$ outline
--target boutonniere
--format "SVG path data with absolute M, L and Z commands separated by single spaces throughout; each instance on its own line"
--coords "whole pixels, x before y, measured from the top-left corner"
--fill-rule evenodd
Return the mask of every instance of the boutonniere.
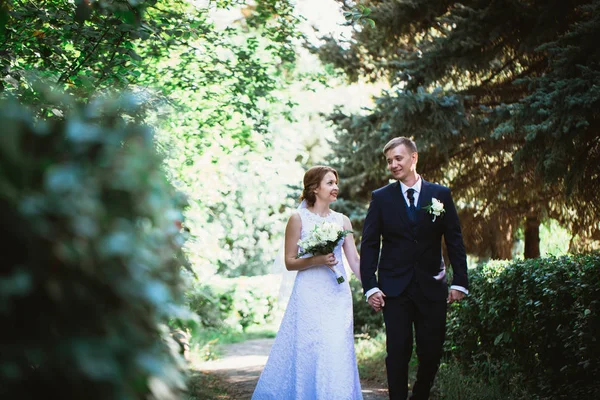
M 428 211 L 427 212 L 433 216 L 432 222 L 435 222 L 436 218 L 441 215 L 445 212 L 444 205 L 444 204 L 437 199 L 436 198 L 432 198 L 432 200 L 430 204 L 422 208 Z

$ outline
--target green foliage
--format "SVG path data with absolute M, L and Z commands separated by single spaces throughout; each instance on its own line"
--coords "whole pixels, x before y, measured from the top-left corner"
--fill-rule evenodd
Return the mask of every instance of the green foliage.
M 294 40 L 302 37 L 301 33 L 295 28 L 299 21 L 298 17 L 294 15 L 295 2 L 276 0 L 261 0 L 256 2 L 254 7 L 250 6 L 246 9 L 253 9 L 246 21 L 249 27 L 259 29 L 262 33 L 272 44 L 267 48 L 274 51 L 274 55 L 278 58 L 278 62 L 285 65 L 295 62 L 296 56 L 296 50 L 294 46 Z M 245 1 L 239 1 L 239 3 L 245 4 Z
M 489 371 L 481 371 L 473 369 L 463 369 L 459 363 L 452 361 L 442 363 L 436 377 L 434 392 L 440 393 L 439 398 L 445 400 L 460 400 L 464 399 L 475 400 L 520 400 L 524 399 L 533 400 L 539 399 L 540 397 L 527 392 L 523 386 L 522 377 L 517 374 L 508 382 L 504 381 L 503 378 L 495 375 Z
M 0 89 L 14 93 L 28 104 L 42 101 L 30 82 L 38 75 L 84 98 L 99 90 L 139 86 L 170 97 L 177 91 L 185 91 L 184 101 L 177 102 L 180 107 L 187 106 L 190 99 L 196 102 L 193 111 L 203 110 L 202 124 L 194 124 L 194 129 L 230 125 L 232 120 L 249 131 L 253 129 L 265 133 L 269 118 L 262 101 L 276 102 L 269 94 L 280 85 L 279 78 L 283 63 L 289 66 L 294 60 L 294 54 L 290 49 L 290 42 L 297 36 L 296 19 L 291 16 L 292 8 L 288 1 L 278 2 L 283 14 L 277 14 L 273 0 L 257 1 L 258 11 L 250 11 L 248 18 L 225 28 L 217 28 L 211 20 L 210 10 L 187 0 L 109 1 L 56 0 L 39 3 L 33 2 L 11 2 L 1 15 L 7 19 L 5 41 L 0 41 L 0 75 L 8 85 Z M 240 6 L 243 2 L 234 1 L 220 4 L 225 7 Z M 240 137 L 240 143 L 248 143 L 250 138 Z M 175 95 L 169 101 L 179 100 Z M 249 25 L 253 32 L 246 32 Z
M 225 279 L 213 284 L 204 284 L 196 283 L 193 288 L 186 292 L 186 304 L 191 311 L 198 314 L 202 326 L 225 331 L 231 328 L 240 331 L 245 331 L 250 327 L 256 325 L 263 326 L 273 322 L 278 313 L 277 293 L 279 286 L 272 276 L 261 276 L 259 277 L 242 277 L 231 279 Z
M 263 324 L 272 321 L 276 307 L 277 297 L 267 294 L 260 288 L 249 288 L 246 290 L 237 290 L 236 307 L 237 316 L 239 316 L 239 323 L 241 326 L 243 331 L 247 330 L 249 326 Z
M 170 114 L 161 125 L 158 146 L 165 155 L 170 177 L 190 198 L 191 206 L 186 212 L 187 225 L 190 229 L 191 239 L 186 250 L 198 275 L 202 278 L 217 273 L 232 277 L 267 273 L 283 232 L 272 227 L 283 227 L 286 215 L 284 211 L 293 205 L 288 175 L 299 168 L 286 152 L 289 144 L 278 146 L 277 132 L 270 126 L 273 121 L 289 112 L 291 103 L 281 89 L 287 85 L 288 73 L 294 59 L 290 53 L 291 40 L 298 33 L 294 30 L 296 18 L 292 16 L 289 2 L 262 1 L 241 8 L 245 18 L 233 21 L 225 29 L 210 22 L 211 13 L 198 13 L 195 18 L 204 26 L 202 35 L 189 38 L 184 44 L 165 48 L 159 45 L 153 52 L 158 60 L 149 64 L 140 81 L 170 96 L 169 107 L 160 107 L 159 112 Z M 222 7 L 235 7 L 239 2 L 221 2 Z M 141 47 L 150 48 L 146 41 Z M 286 157 L 292 161 L 282 163 Z
M 532 392 L 547 395 L 554 395 L 579 393 L 593 399 L 598 393 L 598 387 L 592 384 L 598 380 L 600 373 L 600 344 L 597 339 L 600 332 L 600 254 L 594 254 L 556 258 L 537 259 L 510 264 L 497 262 L 488 264 L 470 273 L 471 293 L 467 300 L 451 307 L 447 344 L 462 365 L 486 371 L 507 383 L 516 375 L 521 375 Z
M 169 177 L 190 199 L 192 206 L 186 213 L 187 227 L 191 229 L 191 240 L 188 252 L 199 275 L 209 275 L 217 271 L 233 276 L 266 273 L 281 232 L 272 232 L 272 227 L 281 225 L 286 217 L 281 211 L 291 204 L 285 175 L 277 173 L 288 168 L 268 161 L 280 155 L 274 149 L 270 126 L 274 119 L 289 112 L 290 102 L 279 90 L 284 87 L 295 59 L 292 43 L 299 35 L 291 2 L 266 0 L 248 6 L 239 0 L 212 2 L 207 5 L 186 0 L 132 1 L 76 1 L 56 0 L 44 2 L 8 2 L 1 15 L 8 19 L 6 40 L 0 42 L 0 86 L 0 96 L 12 93 L 23 103 L 40 105 L 39 112 L 45 116 L 59 115 L 65 111 L 45 103 L 34 83 L 39 79 L 55 83 L 83 99 L 89 99 L 94 93 L 123 88 L 144 92 L 159 130 L 156 143 L 164 157 Z M 216 8 L 240 8 L 244 17 L 223 25 L 214 14 Z M 250 182 L 257 190 L 245 190 Z
M 188 318 L 189 313 L 179 305 L 182 293 L 181 268 L 185 261 L 181 249 L 184 240 L 180 232 L 184 202 L 167 180 L 161 168 L 161 158 L 155 153 L 153 131 L 141 123 L 144 115 L 139 98 L 128 94 L 116 99 L 96 99 L 85 106 L 53 93 L 43 100 L 57 108 L 72 110 L 62 118 L 44 120 L 35 118 L 32 112 L 12 101 L 0 103 L 0 124 L 3 128 L 0 150 L 0 216 L 5 251 L 0 279 L 0 324 L 7 328 L 2 331 L 0 373 L 2 398 L 29 398 L 40 392 L 51 394 L 70 392 L 74 397 L 96 399 L 119 398 L 123 399 L 166 398 L 158 390 L 174 393 L 183 387 L 176 356 L 163 339 L 168 336 L 167 320 Z
M 361 283 L 356 279 L 350 279 L 350 285 L 352 294 L 353 302 L 354 328 L 354 333 L 370 336 L 375 336 L 379 332 L 384 330 L 383 314 L 374 312 L 366 301 Z
M 371 190 L 388 182 L 380 150 L 391 137 L 402 135 L 414 138 L 419 146 L 419 171 L 427 179 L 451 186 L 456 203 L 468 218 L 466 230 L 479 233 L 467 238 L 467 248 L 479 256 L 509 257 L 514 234 L 526 218 L 540 222 L 552 217 L 581 238 L 600 239 L 599 210 L 594 194 L 599 188 L 598 157 L 598 47 L 592 38 L 598 36 L 600 0 L 569 2 L 557 0 L 549 2 L 480 1 L 454 2 L 435 0 L 404 1 L 377 0 L 367 2 L 374 25 L 354 30 L 352 40 L 337 41 L 330 37 L 324 38 L 323 46 L 313 49 L 325 64 L 332 64 L 343 70 L 351 81 L 362 79 L 389 81 L 390 90 L 382 93 L 373 109 L 353 114 L 337 112 L 330 116 L 338 132 L 337 143 L 333 145 L 334 162 L 352 194 L 348 197 L 366 204 Z M 351 3 L 339 0 L 350 19 L 355 18 Z M 525 235 L 532 241 L 536 235 Z
M 96 88 L 122 86 L 135 79 L 136 69 L 141 57 L 134 49 L 133 42 L 142 38 L 148 38 L 153 29 L 157 29 L 157 35 L 165 32 L 163 25 L 150 22 L 142 26 L 141 22 L 148 6 L 155 6 L 156 1 L 110 1 L 104 0 L 91 2 L 86 0 L 69 1 L 63 0 L 55 0 L 43 2 L 20 2 L 9 1 L 5 38 L 0 45 L 0 65 L 3 77 L 12 83 L 8 88 L 22 95 L 26 94 L 29 98 L 28 102 L 39 98 L 27 81 L 27 75 L 36 69 L 45 79 L 72 89 L 79 94 L 88 93 Z
M 560 226 L 556 220 L 548 220 L 541 225 L 539 233 L 540 241 L 540 253 L 542 257 L 561 256 L 576 252 L 570 246 L 576 246 L 577 239 L 576 237 L 572 237 L 566 229 Z M 513 250 L 514 254 L 514 259 L 523 258 L 523 230 L 519 229 L 517 233 L 517 241 Z
M 375 22 L 372 18 L 367 18 L 371 13 L 371 9 L 361 4 L 357 5 L 359 6 L 353 7 L 351 11 L 346 11 L 343 13 L 346 20 L 346 25 L 351 25 L 357 23 L 363 23 L 369 24 L 370 27 L 373 28 L 375 27 Z
M 6 29 L 6 25 L 8 21 L 9 17 L 9 11 L 7 2 L 3 0 L 4 1 L 0 1 L 0 40 L 4 40 L 5 39 Z
M 225 320 L 234 312 L 233 303 L 233 297 L 234 289 L 230 289 L 216 294 L 215 291 L 211 286 L 197 283 L 194 287 L 186 291 L 186 304 L 188 308 L 199 316 L 200 324 L 206 328 L 219 328 L 225 326 Z
M 548 181 L 559 179 L 563 181 L 567 192 L 588 200 L 595 199 L 599 182 L 597 166 L 600 161 L 600 154 L 598 142 L 598 107 L 600 103 L 600 91 L 597 84 L 600 79 L 600 53 L 595 42 L 591 38 L 600 35 L 600 1 L 586 1 L 572 11 L 578 20 L 565 32 L 539 45 L 538 52 L 548 54 L 549 72 L 539 76 L 526 76 L 522 81 L 532 90 L 520 103 L 505 107 L 513 116 L 495 130 L 495 134 L 503 137 L 516 134 L 525 138 L 525 145 L 515 154 L 515 162 L 520 169 L 533 169 Z M 576 217 L 575 225 L 580 225 L 586 234 L 590 235 L 599 228 L 593 226 L 600 211 L 595 201 L 586 202 L 587 213 Z
M 355 348 L 359 373 L 362 380 L 377 382 L 387 385 L 387 376 L 385 370 L 386 344 L 386 337 L 385 332 L 380 332 L 371 337 L 358 337 L 355 341 Z M 414 363 L 411 361 L 411 367 L 414 367 Z
M 208 360 L 218 358 L 220 354 L 220 345 L 234 343 L 257 338 L 274 337 L 277 329 L 278 320 L 281 316 L 281 310 L 277 300 L 279 285 L 275 275 L 248 278 L 244 277 L 223 279 L 213 279 L 210 284 L 203 284 L 196 282 L 192 288 L 186 291 L 186 305 L 199 317 L 201 328 L 193 333 L 193 346 L 201 360 Z
M 299 192 L 288 186 L 290 182 L 289 174 L 302 174 L 292 160 L 286 160 L 277 147 L 252 150 L 245 148 L 221 148 L 213 144 L 210 152 L 192 155 L 188 163 L 183 164 L 175 157 L 167 163 L 177 168 L 175 178 L 193 201 L 186 215 L 186 221 L 191 231 L 191 239 L 186 248 L 195 271 L 201 277 L 208 277 L 216 273 L 230 277 L 258 275 L 268 273 L 281 242 L 288 210 L 293 208 L 295 203 L 292 195 Z M 278 162 L 268 159 L 276 155 L 285 162 Z

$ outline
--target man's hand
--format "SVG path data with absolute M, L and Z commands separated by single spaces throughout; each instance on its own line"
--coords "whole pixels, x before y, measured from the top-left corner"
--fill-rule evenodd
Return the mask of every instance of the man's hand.
M 379 312 L 385 305 L 384 297 L 385 298 L 386 297 L 384 293 L 380 291 L 373 294 L 368 298 L 368 302 L 371 307 L 372 307 L 374 311 Z
M 447 303 L 450 304 L 456 301 L 460 301 L 461 300 L 465 297 L 465 293 L 459 290 L 453 289 L 451 289 L 448 296 Z

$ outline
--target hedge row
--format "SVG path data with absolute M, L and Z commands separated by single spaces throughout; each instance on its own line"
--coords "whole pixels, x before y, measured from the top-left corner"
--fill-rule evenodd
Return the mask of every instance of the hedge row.
M 568 257 L 537 259 L 510 263 L 493 262 L 471 271 L 470 280 L 471 294 L 467 300 L 451 307 L 446 344 L 450 353 L 464 366 L 481 370 L 504 378 L 507 383 L 515 376 L 520 376 L 533 393 L 551 397 L 565 395 L 569 398 L 584 398 L 600 394 L 599 385 L 595 383 L 600 377 L 600 253 Z
M 263 275 L 265 276 L 213 279 L 211 284 L 205 283 L 195 283 L 185 294 L 187 307 L 197 315 L 201 326 L 207 328 L 222 328 L 227 327 L 244 331 L 252 325 L 263 325 L 273 322 L 282 311 L 278 301 L 279 277 L 275 275 Z

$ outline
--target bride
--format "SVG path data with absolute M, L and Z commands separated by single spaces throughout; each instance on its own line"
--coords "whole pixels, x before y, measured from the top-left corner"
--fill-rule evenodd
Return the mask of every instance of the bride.
M 360 281 L 359 257 L 351 232 L 341 241 L 331 254 L 296 258 L 300 250 L 297 243 L 307 235 L 317 223 L 331 222 L 339 225 L 340 229 L 353 230 L 349 218 L 328 208 L 331 203 L 336 200 L 338 193 L 338 175 L 335 169 L 324 166 L 314 166 L 306 172 L 303 179 L 304 187 L 301 206 L 289 219 L 285 233 L 285 265 L 289 271 L 298 271 L 290 299 L 266 365 L 252 396 L 252 400 L 354 400 L 362 398 L 354 347 L 352 297 L 342 258 L 342 247 L 352 271 Z M 335 274 L 344 276 L 344 281 L 339 285 Z

